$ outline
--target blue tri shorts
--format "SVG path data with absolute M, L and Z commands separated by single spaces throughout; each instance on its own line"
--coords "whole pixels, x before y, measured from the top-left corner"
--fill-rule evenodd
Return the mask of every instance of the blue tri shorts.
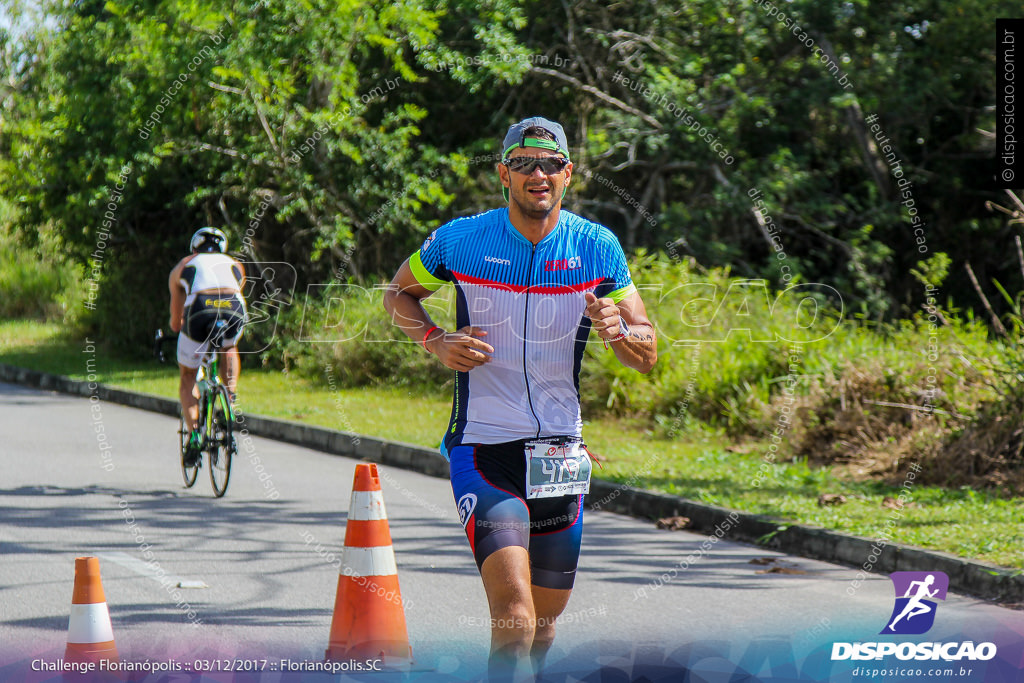
M 549 498 L 526 499 L 526 462 L 524 454 L 525 440 L 498 444 L 465 444 L 452 448 L 449 454 L 452 489 L 460 517 L 479 569 L 488 556 L 504 547 L 519 546 L 529 550 L 532 584 L 553 589 L 572 589 L 581 548 L 583 495 L 571 495 Z

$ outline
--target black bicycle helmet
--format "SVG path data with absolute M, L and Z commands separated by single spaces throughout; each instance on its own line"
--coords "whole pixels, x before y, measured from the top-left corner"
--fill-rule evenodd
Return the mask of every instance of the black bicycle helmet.
M 192 237 L 190 243 L 191 252 L 210 252 L 217 251 L 221 253 L 226 253 L 227 249 L 227 237 L 221 230 L 211 227 L 204 227 L 196 231 Z

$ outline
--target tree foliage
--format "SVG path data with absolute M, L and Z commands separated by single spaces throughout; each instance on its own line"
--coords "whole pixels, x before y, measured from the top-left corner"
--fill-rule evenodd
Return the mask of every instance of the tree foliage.
M 493 162 L 506 125 L 534 113 L 565 123 L 578 171 L 566 205 L 612 226 L 626 246 L 695 257 L 703 266 L 728 266 L 743 275 L 829 283 L 863 314 L 880 318 L 907 313 L 923 296 L 910 271 L 937 252 L 953 254 L 949 291 L 968 300 L 960 262 L 969 258 L 982 279 L 1012 273 L 1003 222 L 986 210 L 994 121 L 994 19 L 1013 10 L 1007 3 L 910 1 L 823 3 L 802 0 L 781 4 L 701 0 L 679 6 L 658 3 L 524 2 L 317 0 L 47 0 L 34 32 L 0 34 L 0 219 L 30 247 L 40 234 L 55 236 L 67 256 L 85 267 L 99 293 L 87 320 L 102 333 L 137 342 L 163 319 L 164 277 L 200 224 L 225 226 L 236 250 L 257 261 L 288 261 L 296 272 L 288 287 L 389 274 L 429 230 L 450 218 L 501 205 Z M 901 178 L 908 179 L 914 211 L 925 223 L 925 251 L 915 238 Z M 898 161 L 899 178 L 883 150 L 885 143 Z

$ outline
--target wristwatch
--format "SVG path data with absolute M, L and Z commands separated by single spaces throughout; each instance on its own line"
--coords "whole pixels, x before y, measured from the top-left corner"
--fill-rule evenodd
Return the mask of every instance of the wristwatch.
M 620 332 L 614 337 L 605 341 L 605 346 L 613 342 L 615 342 L 625 338 L 629 335 L 629 329 L 627 324 L 624 319 L 620 315 Z

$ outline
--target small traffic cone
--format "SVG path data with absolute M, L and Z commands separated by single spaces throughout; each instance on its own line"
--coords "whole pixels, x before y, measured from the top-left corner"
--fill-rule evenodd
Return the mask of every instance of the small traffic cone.
M 75 579 L 69 623 L 67 644 L 64 657 L 64 661 L 87 662 L 98 663 L 102 660 L 118 662 L 118 655 L 114 640 L 111 623 L 100 574 L 99 560 L 95 557 L 78 557 L 75 562 Z
M 328 647 L 325 654 L 326 660 L 336 660 L 382 658 L 386 667 L 399 667 L 411 664 L 411 653 L 391 538 L 376 464 L 357 464 L 348 515 L 344 546 Z

